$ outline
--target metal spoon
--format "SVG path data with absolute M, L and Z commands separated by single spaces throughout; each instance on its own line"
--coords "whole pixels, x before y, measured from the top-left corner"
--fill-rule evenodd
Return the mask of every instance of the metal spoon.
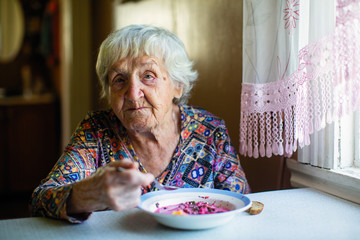
M 156 188 L 159 190 L 174 190 L 179 189 L 179 187 L 173 186 L 164 185 L 160 183 L 157 179 L 154 180 Z M 117 167 L 116 169 L 119 173 L 120 172 L 126 171 L 126 169 L 121 167 Z
M 162 184 L 156 179 L 154 180 L 156 188 L 160 190 L 176 190 L 180 188 L 175 186 L 170 186 Z

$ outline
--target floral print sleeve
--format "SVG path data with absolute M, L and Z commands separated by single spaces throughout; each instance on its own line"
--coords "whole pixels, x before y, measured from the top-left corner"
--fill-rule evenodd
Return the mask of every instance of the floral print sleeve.
M 54 218 L 63 219 L 76 223 L 77 222 L 81 222 L 87 218 L 89 214 L 78 215 L 77 217 L 68 216 L 66 210 L 66 202 L 71 192 L 73 183 L 91 175 L 96 169 L 96 163 L 99 155 L 95 133 L 92 129 L 94 127 L 89 114 L 79 125 L 71 138 L 71 140 L 64 152 L 49 174 L 33 192 L 31 203 L 32 216 L 46 216 Z

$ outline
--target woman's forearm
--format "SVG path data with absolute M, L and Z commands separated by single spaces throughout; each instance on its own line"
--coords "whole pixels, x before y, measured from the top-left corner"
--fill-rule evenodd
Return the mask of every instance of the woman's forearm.
M 106 205 L 99 201 L 100 197 L 101 197 L 99 191 L 96 191 L 97 187 L 95 182 L 90 179 L 84 179 L 83 181 L 75 183 L 72 188 L 71 194 L 67 201 L 66 210 L 69 215 L 81 213 L 89 213 L 94 211 L 106 209 Z

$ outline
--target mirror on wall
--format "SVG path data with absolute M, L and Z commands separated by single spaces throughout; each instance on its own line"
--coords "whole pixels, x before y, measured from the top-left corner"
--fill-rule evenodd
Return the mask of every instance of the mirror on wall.
M 24 16 L 22 8 L 19 0 L 0 0 L 0 62 L 9 62 L 15 59 L 19 52 L 21 48 L 24 36 Z

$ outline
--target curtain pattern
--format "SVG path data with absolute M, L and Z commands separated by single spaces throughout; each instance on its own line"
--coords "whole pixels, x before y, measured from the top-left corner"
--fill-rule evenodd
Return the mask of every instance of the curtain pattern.
M 271 1 L 263 0 L 244 0 L 243 79 L 241 98 L 240 143 L 240 154 L 256 158 L 275 155 L 291 156 L 298 146 L 303 147 L 310 144 L 310 135 L 347 113 L 360 109 L 360 64 L 359 60 L 360 52 L 360 3 L 356 0 L 338 0 L 335 8 L 336 20 L 332 29 L 330 19 L 326 19 L 331 13 L 331 1 L 323 1 L 322 7 L 318 1 L 280 0 Z M 322 10 L 325 16 L 321 16 Z

